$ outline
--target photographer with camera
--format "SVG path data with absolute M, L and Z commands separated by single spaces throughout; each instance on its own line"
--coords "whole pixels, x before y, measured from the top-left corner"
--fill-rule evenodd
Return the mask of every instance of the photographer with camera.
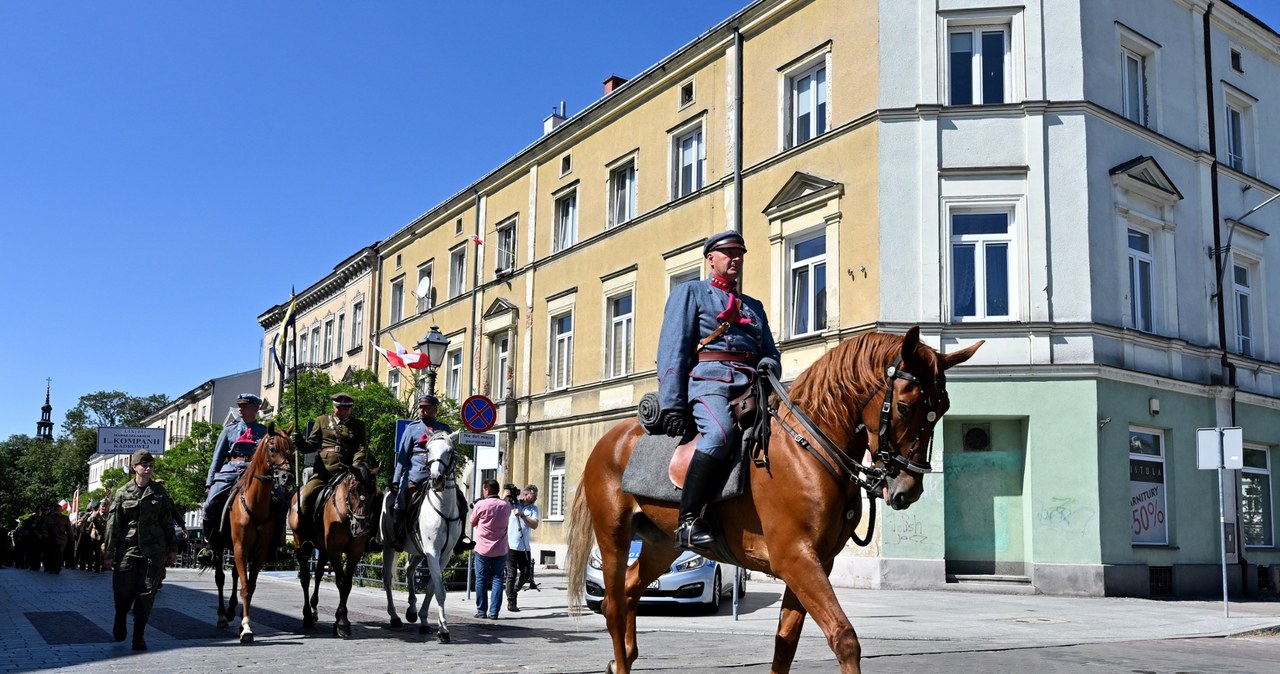
M 531 531 L 539 527 L 540 511 L 536 504 L 539 489 L 533 484 L 527 485 L 522 494 L 515 484 L 506 484 L 505 498 L 513 509 L 508 529 L 508 537 L 509 551 L 506 563 L 505 582 L 509 612 L 519 612 L 517 601 L 517 593 L 526 582 L 530 589 L 538 589 L 533 579 L 533 565 L 531 553 Z

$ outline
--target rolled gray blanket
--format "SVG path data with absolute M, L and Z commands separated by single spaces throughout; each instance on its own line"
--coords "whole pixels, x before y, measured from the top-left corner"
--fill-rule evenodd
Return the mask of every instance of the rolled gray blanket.
M 642 427 L 651 435 L 662 436 L 665 432 L 661 425 L 661 410 L 656 392 L 645 393 L 639 404 L 637 410 L 637 418 Z

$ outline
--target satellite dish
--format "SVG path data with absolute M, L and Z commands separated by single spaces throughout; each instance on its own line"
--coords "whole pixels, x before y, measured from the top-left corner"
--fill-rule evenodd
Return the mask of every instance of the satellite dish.
M 426 299 L 431 290 L 431 281 L 430 277 L 423 277 L 419 282 L 415 291 L 416 297 Z

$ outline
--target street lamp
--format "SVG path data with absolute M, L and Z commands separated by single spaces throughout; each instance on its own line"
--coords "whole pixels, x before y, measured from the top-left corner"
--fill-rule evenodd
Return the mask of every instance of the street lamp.
M 428 362 L 426 366 L 428 373 L 428 394 L 435 395 L 437 371 L 445 356 L 450 340 L 440 332 L 438 326 L 433 325 L 430 330 L 417 344 L 418 350 L 427 355 Z

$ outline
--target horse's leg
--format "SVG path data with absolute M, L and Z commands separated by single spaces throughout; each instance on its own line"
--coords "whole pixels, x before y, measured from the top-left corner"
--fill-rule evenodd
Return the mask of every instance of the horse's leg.
M 238 595 L 238 589 L 240 581 L 240 576 L 238 571 L 231 574 L 231 588 L 228 597 L 228 604 L 225 619 L 228 621 L 235 619 L 235 610 L 237 605 Z M 238 569 L 238 560 L 239 556 L 233 546 L 232 553 L 232 561 L 233 569 Z
M 218 592 L 217 628 L 226 628 L 228 624 L 226 607 L 224 599 L 224 592 L 225 574 L 222 563 L 223 551 L 218 548 L 214 548 L 215 560 L 214 558 L 215 581 Z
M 390 618 L 390 626 L 399 628 L 403 623 L 396 613 L 393 600 L 392 589 L 395 582 L 395 566 L 396 554 L 388 538 L 383 537 L 382 579 L 387 599 L 387 611 Z
M 351 625 L 347 616 L 347 600 L 353 584 L 354 574 L 360 558 L 348 552 L 345 556 L 341 553 L 334 559 L 335 579 L 339 594 L 339 602 L 335 614 L 334 634 L 342 638 L 349 638 L 351 634 Z
M 319 590 L 328 562 L 328 556 L 326 551 L 320 549 L 316 563 L 312 584 L 310 597 L 306 599 L 310 611 L 313 618 L 313 624 L 318 621 L 318 600 Z
M 794 596 L 824 632 L 829 645 L 836 657 L 842 674 L 860 674 L 861 646 L 855 631 L 834 593 L 826 571 L 817 560 L 797 558 L 790 560 L 782 568 L 774 567 L 777 574 L 786 584 L 788 593 Z
M 431 576 L 431 586 L 426 590 L 432 592 L 436 601 L 438 613 L 437 632 L 437 639 L 439 643 L 450 643 L 450 637 L 445 612 L 446 591 L 442 576 L 442 568 L 440 553 L 433 550 L 426 559 Z M 429 596 L 424 593 L 424 610 L 429 602 Z M 422 621 L 425 628 L 427 621 L 425 614 Z
M 298 576 L 302 590 L 303 602 L 303 627 L 308 629 L 314 626 L 317 618 L 308 597 L 308 593 L 311 575 L 309 551 L 298 545 L 295 549 L 295 558 L 298 564 Z
M 405 619 L 408 623 L 416 623 L 419 617 L 417 599 L 416 570 L 418 566 L 422 561 L 422 557 L 409 552 L 406 556 L 407 605 Z
M 805 609 L 788 585 L 783 595 L 778 627 L 775 637 L 775 644 L 774 655 L 771 672 L 775 674 L 785 674 L 790 671 L 801 633 L 806 615 Z

